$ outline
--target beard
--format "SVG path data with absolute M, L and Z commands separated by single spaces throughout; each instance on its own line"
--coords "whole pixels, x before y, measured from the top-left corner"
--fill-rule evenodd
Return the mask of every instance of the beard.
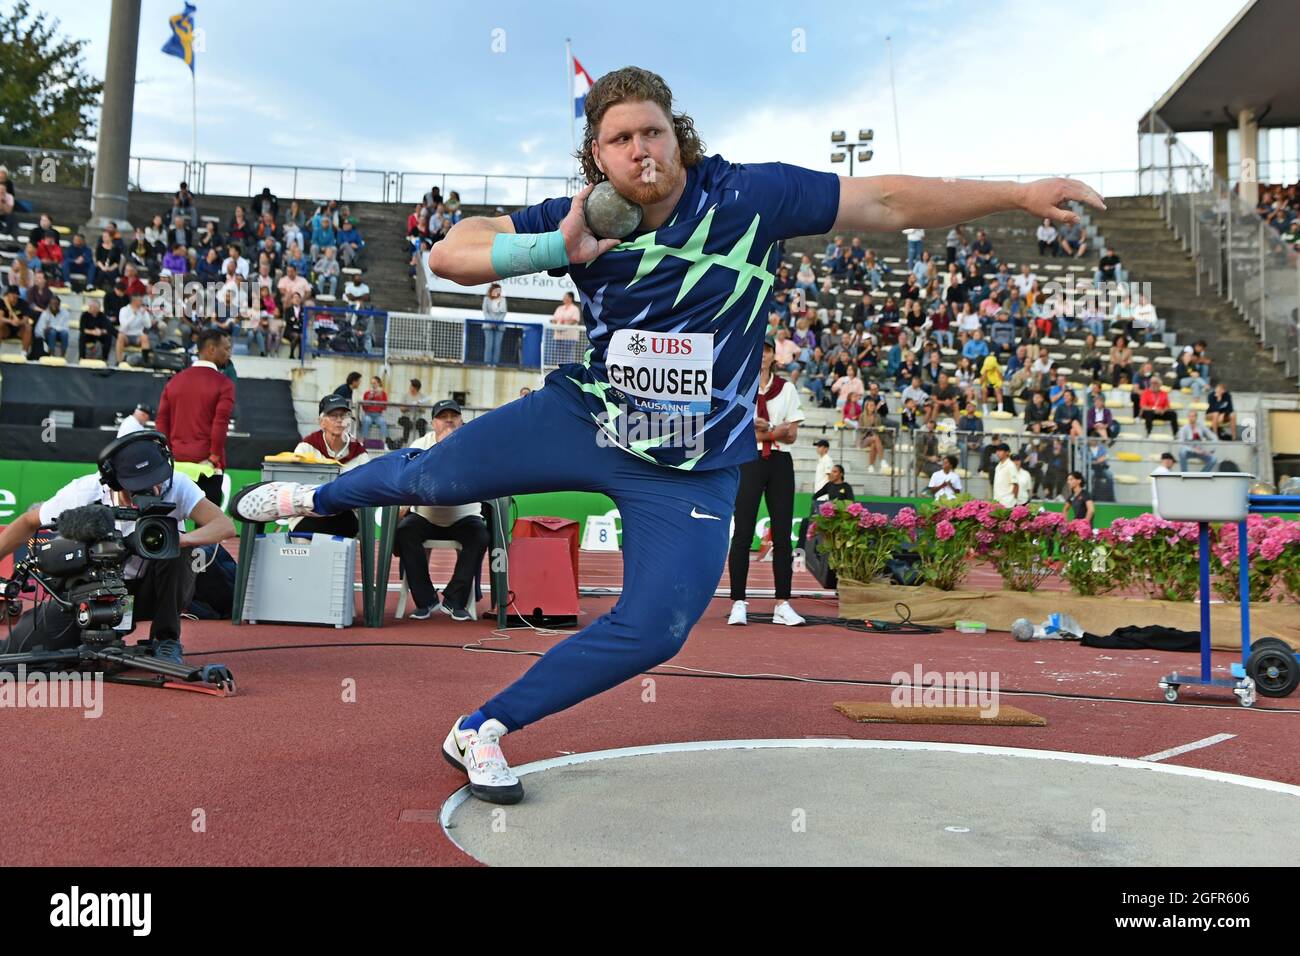
M 654 205 L 663 201 L 669 197 L 679 184 L 684 173 L 679 153 L 675 153 L 666 165 L 655 165 L 655 181 L 646 183 L 639 174 L 633 182 L 618 190 L 624 197 L 644 207 Z

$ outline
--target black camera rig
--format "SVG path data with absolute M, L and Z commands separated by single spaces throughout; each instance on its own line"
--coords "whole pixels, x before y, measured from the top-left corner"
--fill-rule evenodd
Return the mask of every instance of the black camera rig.
M 129 596 L 124 571 L 128 560 L 173 560 L 181 555 L 178 521 L 170 516 L 173 506 L 159 499 L 136 495 L 133 507 L 87 506 L 71 509 L 60 516 L 56 526 L 40 529 L 55 532 L 54 537 L 37 537 L 26 558 L 16 563 L 12 578 L 0 583 L 0 591 L 12 616 L 26 594 L 35 594 L 38 583 L 46 591 L 48 600 L 72 616 L 80 638 L 77 646 L 45 647 L 35 642 L 48 637 L 53 645 L 61 635 L 42 635 L 35 621 L 31 649 L 0 655 L 0 670 L 22 664 L 39 667 L 62 664 L 82 668 L 103 667 L 106 679 L 139 684 L 138 680 L 118 677 L 117 672 L 131 667 L 162 675 L 152 683 L 167 684 L 166 678 L 211 685 L 233 694 L 234 678 L 223 664 L 197 666 L 157 659 L 146 645 L 127 646 L 124 639 L 134 627 L 121 631 Z M 124 536 L 115 525 L 119 521 L 136 523 L 134 530 Z

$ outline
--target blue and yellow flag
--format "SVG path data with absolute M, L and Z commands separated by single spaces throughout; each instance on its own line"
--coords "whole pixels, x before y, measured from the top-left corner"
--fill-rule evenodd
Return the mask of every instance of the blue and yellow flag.
M 179 57 L 194 71 L 194 19 L 195 5 L 186 2 L 184 12 L 169 17 L 169 24 L 172 35 L 162 49 L 163 53 Z

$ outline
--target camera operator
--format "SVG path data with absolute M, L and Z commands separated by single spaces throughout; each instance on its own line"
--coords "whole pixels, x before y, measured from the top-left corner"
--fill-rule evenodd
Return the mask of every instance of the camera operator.
M 147 561 L 135 555 L 126 560 L 122 575 L 133 598 L 132 621 L 151 620 L 150 639 L 155 657 L 181 663 L 182 646 L 180 641 L 181 613 L 192 597 L 196 575 L 190 548 L 217 543 L 237 535 L 233 521 L 207 499 L 194 481 L 182 474 L 174 474 L 171 453 L 161 433 L 145 429 L 115 440 L 101 452 L 98 472 L 73 480 L 40 506 L 39 511 L 27 511 L 0 534 L 0 560 L 33 538 L 40 526 L 54 525 L 62 512 L 88 505 L 131 507 L 138 496 L 154 496 L 173 506 L 170 517 L 195 522 L 194 531 L 180 533 L 181 555 L 171 560 Z M 45 607 L 39 626 L 52 641 L 75 625 L 73 615 L 51 603 Z M 126 536 L 135 529 L 135 521 L 116 521 L 116 529 Z M 37 626 L 35 612 L 27 612 L 32 626 Z

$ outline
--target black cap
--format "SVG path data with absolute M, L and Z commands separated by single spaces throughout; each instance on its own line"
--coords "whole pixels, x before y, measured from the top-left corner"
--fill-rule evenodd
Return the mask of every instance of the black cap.
M 155 413 L 153 408 L 147 404 L 143 403 L 138 403 L 132 411 L 143 411 L 151 418 L 153 418 Z
M 1010 457 L 1011 460 L 1019 461 L 1023 460 L 1023 454 L 1018 451 L 1011 454 Z
M 818 439 L 813 442 L 814 447 L 815 446 L 825 447 L 829 448 L 829 442 L 825 439 Z
M 1162 453 L 1161 458 L 1163 460 L 1176 461 L 1175 456 L 1170 452 Z
M 150 489 L 172 478 L 174 469 L 160 447 L 153 441 L 133 441 L 117 452 L 112 459 L 118 482 L 124 490 L 132 493 Z
M 430 416 L 432 418 L 437 418 L 438 415 L 444 412 L 450 411 L 460 415 L 462 411 L 458 403 L 451 399 L 445 399 L 437 402 L 432 406 Z
M 321 399 L 318 407 L 320 416 L 340 409 L 351 411 L 351 402 L 346 398 L 335 393 L 330 393 Z
M 1010 447 L 1007 443 L 1003 442 L 997 445 L 995 450 L 1000 451 L 1004 451 L 1009 452 L 1011 451 Z

